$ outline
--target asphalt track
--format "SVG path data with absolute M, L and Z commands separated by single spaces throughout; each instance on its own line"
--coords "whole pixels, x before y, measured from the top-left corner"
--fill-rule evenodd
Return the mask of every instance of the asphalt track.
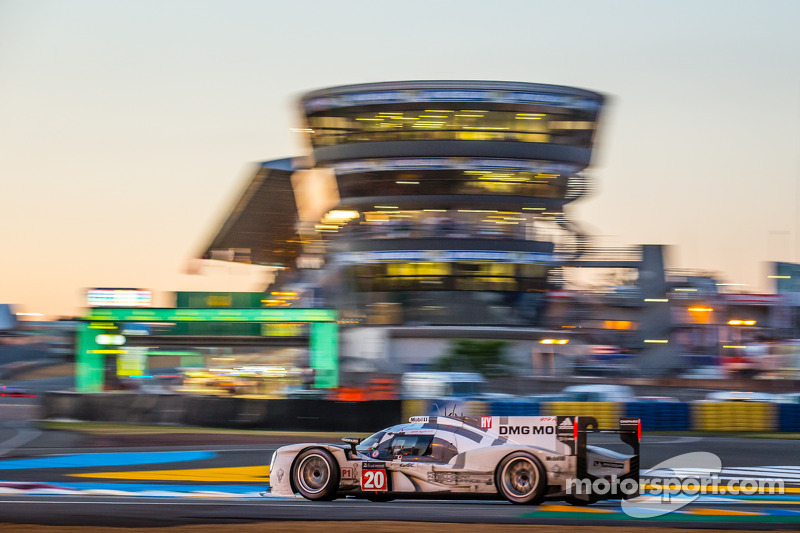
M 703 512 L 671 515 L 663 519 L 633 520 L 604 506 L 588 509 L 549 504 L 529 508 L 498 502 L 448 501 L 401 501 L 378 503 L 349 499 L 330 502 L 310 502 L 292 499 L 238 500 L 169 500 L 153 498 L 30 497 L 0 499 L 3 522 L 68 526 L 164 527 L 189 524 L 237 524 L 254 522 L 291 521 L 358 521 L 373 520 L 388 521 L 505 524 L 548 524 L 626 526 L 708 527 L 740 529 L 777 529 L 798 530 L 798 516 L 719 515 Z
M 0 523 L 85 526 L 156 527 L 195 524 L 230 524 L 285 520 L 317 520 L 350 521 L 379 520 L 512 524 L 630 525 L 743 529 L 800 529 L 800 448 L 797 441 L 785 440 L 671 436 L 644 436 L 642 447 L 642 467 L 647 468 L 678 454 L 699 451 L 717 453 L 723 460 L 723 475 L 731 478 L 778 477 L 784 480 L 786 493 L 777 495 L 705 495 L 678 511 L 656 518 L 636 521 L 620 511 L 619 501 L 602 502 L 588 507 L 575 507 L 552 501 L 539 506 L 516 506 L 500 501 L 469 501 L 399 500 L 382 504 L 350 498 L 329 502 L 311 502 L 298 498 L 261 497 L 260 493 L 269 485 L 268 463 L 276 444 L 202 445 L 171 444 L 152 447 L 70 448 L 68 440 L 54 446 L 23 418 L 6 417 L 0 425 Z M 597 444 L 613 446 L 613 440 Z

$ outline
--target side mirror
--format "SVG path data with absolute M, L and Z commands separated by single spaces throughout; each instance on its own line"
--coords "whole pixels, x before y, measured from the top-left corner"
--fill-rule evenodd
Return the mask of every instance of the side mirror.
M 363 439 L 362 438 L 354 437 L 343 437 L 341 440 L 346 443 L 350 444 L 351 448 L 351 451 L 354 455 L 356 452 L 356 446 L 361 443 Z

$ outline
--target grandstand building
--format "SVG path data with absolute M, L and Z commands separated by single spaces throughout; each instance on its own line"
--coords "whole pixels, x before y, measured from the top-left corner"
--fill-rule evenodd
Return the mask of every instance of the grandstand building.
M 642 253 L 608 262 L 589 247 L 588 238 L 568 215 L 569 204 L 591 192 L 591 180 L 584 172 L 589 165 L 604 97 L 596 92 L 563 86 L 489 81 L 406 81 L 343 86 L 310 92 L 300 99 L 305 124 L 297 130 L 307 138 L 309 151 L 304 157 L 262 163 L 233 211 L 201 255 L 205 258 L 250 262 L 281 267 L 266 305 L 318 305 L 339 309 L 343 328 L 343 355 L 365 360 L 375 351 L 387 352 L 396 365 L 419 363 L 420 354 L 441 351 L 440 344 L 450 338 L 471 336 L 514 339 L 518 357 L 530 360 L 531 348 L 542 335 L 548 289 L 561 285 L 564 266 L 642 267 Z M 648 293 L 662 296 L 663 267 L 659 251 L 655 267 L 661 273 Z

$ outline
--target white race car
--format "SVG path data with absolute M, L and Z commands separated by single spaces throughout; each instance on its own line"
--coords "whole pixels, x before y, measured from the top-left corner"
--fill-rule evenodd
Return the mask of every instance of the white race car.
M 638 483 L 636 494 L 605 490 L 603 495 L 593 493 L 586 484 L 598 480 L 616 481 L 617 488 L 628 478 L 638 481 L 641 427 L 639 419 L 620 419 L 619 430 L 598 430 L 597 421 L 592 417 L 546 416 L 487 416 L 475 418 L 455 416 L 419 416 L 410 418 L 409 423 L 392 426 L 363 440 L 349 437 L 342 439 L 346 444 L 297 444 L 281 447 L 273 455 L 270 467 L 270 494 L 288 496 L 298 493 L 310 500 L 329 500 L 350 495 L 381 502 L 397 498 L 504 498 L 513 503 L 536 504 L 545 499 L 563 499 L 578 505 L 605 499 L 638 496 Z M 587 432 L 618 433 L 622 441 L 631 447 L 633 453 L 625 454 L 587 445 Z M 573 480 L 585 480 L 583 485 L 575 485 Z

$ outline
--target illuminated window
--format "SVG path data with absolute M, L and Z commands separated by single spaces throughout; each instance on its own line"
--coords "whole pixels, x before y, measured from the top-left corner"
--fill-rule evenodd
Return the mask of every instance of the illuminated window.
M 401 171 L 350 173 L 337 178 L 339 192 L 342 197 L 361 197 L 374 195 L 376 190 L 380 190 L 382 195 L 391 196 L 418 195 L 421 191 L 428 195 L 442 195 L 475 194 L 521 196 L 536 198 L 564 198 L 566 194 L 568 176 L 535 174 L 531 172 L 521 172 L 496 170 L 476 171 L 441 170 L 422 169 L 413 172 Z
M 579 110 L 560 110 L 554 113 L 530 113 L 502 110 L 482 110 L 478 112 L 451 109 L 436 113 L 428 112 L 424 109 L 396 111 L 376 111 L 386 106 L 371 109 L 337 109 L 308 117 L 309 126 L 312 131 L 312 143 L 316 146 L 355 142 L 406 140 L 457 139 L 464 140 L 493 141 L 544 142 L 587 147 L 591 142 L 594 126 L 591 115 Z

